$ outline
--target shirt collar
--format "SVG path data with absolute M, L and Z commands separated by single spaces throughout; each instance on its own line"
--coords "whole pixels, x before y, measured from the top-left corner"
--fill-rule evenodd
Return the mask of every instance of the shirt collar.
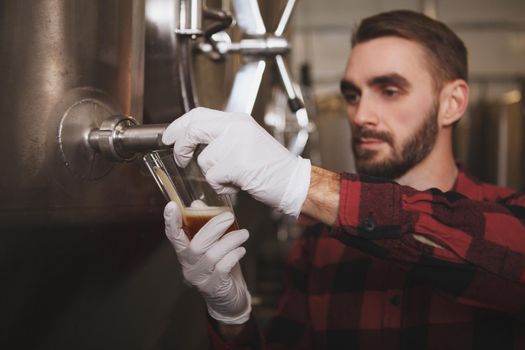
M 454 184 L 451 191 L 457 192 L 473 200 L 483 200 L 483 191 L 482 186 L 475 181 L 471 178 L 460 168 Z

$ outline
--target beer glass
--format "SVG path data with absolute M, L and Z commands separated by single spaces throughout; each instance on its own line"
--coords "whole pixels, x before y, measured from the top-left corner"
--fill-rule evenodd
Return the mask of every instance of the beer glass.
M 182 168 L 177 165 L 173 157 L 172 149 L 164 149 L 151 152 L 143 157 L 146 164 L 155 181 L 166 199 L 169 201 L 173 201 L 178 205 L 181 212 L 183 223 L 183 229 L 190 241 L 200 228 L 213 217 L 225 211 L 233 212 L 231 201 L 228 195 L 218 195 L 210 186 L 206 181 L 195 159 L 192 159 L 186 167 Z M 235 219 L 233 224 L 228 228 L 227 232 L 239 229 Z

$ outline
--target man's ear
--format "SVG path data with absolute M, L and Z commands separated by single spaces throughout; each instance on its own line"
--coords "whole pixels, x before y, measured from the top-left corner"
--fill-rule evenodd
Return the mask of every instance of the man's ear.
M 440 96 L 440 110 L 439 119 L 440 125 L 445 127 L 453 124 L 458 121 L 465 112 L 469 101 L 469 85 L 462 79 L 458 79 L 453 81 L 445 83 L 444 87 L 442 88 Z

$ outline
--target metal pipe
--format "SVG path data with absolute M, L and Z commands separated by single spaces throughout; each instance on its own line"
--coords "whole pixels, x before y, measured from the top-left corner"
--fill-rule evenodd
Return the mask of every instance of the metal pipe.
M 237 43 L 231 43 L 228 48 L 228 52 L 236 52 L 240 53 L 244 55 L 257 56 L 274 55 L 287 54 L 290 50 L 290 46 L 287 40 L 282 38 L 271 36 L 273 37 L 262 38 L 258 38 L 244 39 Z
M 264 56 L 282 55 L 287 54 L 290 50 L 289 42 L 285 39 L 280 37 L 254 38 L 244 39 L 239 42 L 232 43 L 228 35 L 224 34 L 215 40 L 213 45 L 206 42 L 201 42 L 198 47 L 200 51 L 206 54 L 212 54 L 214 51 L 223 56 L 227 54 L 235 53 L 247 56 L 257 56 L 257 58 Z
M 185 35 L 200 35 L 203 33 L 202 24 L 202 19 L 203 7 L 202 0 L 175 0 L 175 33 Z
M 140 152 L 150 151 L 156 149 L 165 148 L 169 147 L 162 143 L 162 135 L 169 124 L 152 124 L 148 125 L 144 125 L 130 126 L 126 128 L 122 128 L 120 132 L 116 135 L 117 137 L 115 141 L 118 143 L 119 147 L 127 151 Z

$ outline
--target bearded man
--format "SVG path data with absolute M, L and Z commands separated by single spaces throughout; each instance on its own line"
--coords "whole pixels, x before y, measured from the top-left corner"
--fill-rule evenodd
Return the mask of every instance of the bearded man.
M 198 108 L 172 123 L 162 137 L 166 144 L 174 144 L 174 156 L 179 165 L 185 165 L 199 143 L 208 143 L 197 159 L 208 181 L 219 193 L 231 193 L 243 189 L 262 202 L 293 216 L 306 215 L 322 223 L 310 228 L 291 248 L 286 273 L 286 288 L 265 338 L 261 336 L 251 315 L 250 296 L 237 261 L 246 253 L 241 244 L 249 237 L 245 229 L 221 236 L 234 220 L 228 212 L 213 219 L 189 242 L 181 230 L 180 213 L 172 202 L 165 209 L 166 231 L 182 264 L 185 278 L 201 292 L 207 304 L 210 317 L 209 335 L 214 348 L 321 349 L 525 349 L 525 193 L 476 182 L 457 167 L 452 150 L 452 131 L 468 106 L 467 52 L 463 42 L 444 24 L 412 11 L 392 11 L 364 19 L 352 36 L 352 49 L 341 85 L 352 133 L 352 146 L 359 174 L 338 174 L 310 165 L 309 160 L 291 155 L 248 116 Z

